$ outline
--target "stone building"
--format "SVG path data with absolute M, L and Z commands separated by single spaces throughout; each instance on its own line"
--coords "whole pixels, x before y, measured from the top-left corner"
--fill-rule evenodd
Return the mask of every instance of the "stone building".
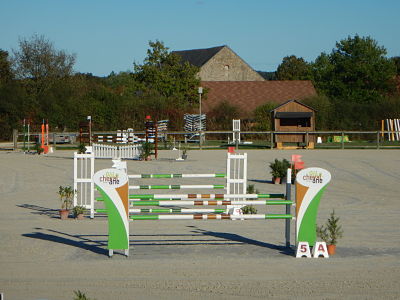
M 290 100 L 302 100 L 306 98 L 316 96 L 317 93 L 311 81 L 303 80 L 305 81 L 298 80 L 288 81 L 266 80 L 257 72 L 249 66 L 246 62 L 226 45 L 210 48 L 179 51 L 174 51 L 184 62 L 188 62 L 200 68 L 199 76 L 201 80 L 201 86 L 205 88 L 207 92 L 204 96 L 202 102 L 203 108 L 203 112 L 208 113 L 210 112 L 223 102 L 227 102 L 232 105 L 238 108 L 241 118 L 252 118 L 253 113 L 256 108 L 266 103 L 273 103 L 278 105 Z
M 199 76 L 202 81 L 264 81 L 264 78 L 254 70 L 240 57 L 226 45 L 225 45 L 211 48 L 177 51 L 172 52 L 179 55 L 183 61 L 187 61 L 193 65 L 198 66 L 200 69 Z

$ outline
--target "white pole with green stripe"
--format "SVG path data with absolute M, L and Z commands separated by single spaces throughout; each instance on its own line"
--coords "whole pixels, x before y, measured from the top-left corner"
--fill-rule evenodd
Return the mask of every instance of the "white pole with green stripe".
M 137 179 L 156 178 L 160 179 L 163 178 L 226 178 L 226 174 L 222 173 L 202 174 L 182 174 L 178 173 L 176 174 L 140 174 L 128 175 L 129 180 L 130 179 Z
M 225 185 L 217 185 L 211 184 L 209 185 L 145 185 L 133 186 L 129 186 L 130 191 L 131 190 L 142 189 L 225 189 Z
M 114 250 L 124 250 L 125 255 L 129 256 L 129 210 L 128 187 L 128 178 L 124 170 L 118 169 L 110 169 L 101 170 L 95 173 L 93 177 L 94 182 L 104 201 L 108 218 L 108 242 L 109 256 L 112 256 Z

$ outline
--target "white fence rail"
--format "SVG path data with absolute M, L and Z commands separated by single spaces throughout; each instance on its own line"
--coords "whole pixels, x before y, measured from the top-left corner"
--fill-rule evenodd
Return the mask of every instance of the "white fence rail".
M 139 159 L 140 155 L 140 151 L 141 145 L 134 144 L 134 145 L 117 146 L 111 145 L 99 144 L 93 143 L 92 148 L 93 153 L 95 158 L 103 158 L 118 159 L 116 158 L 123 159 Z

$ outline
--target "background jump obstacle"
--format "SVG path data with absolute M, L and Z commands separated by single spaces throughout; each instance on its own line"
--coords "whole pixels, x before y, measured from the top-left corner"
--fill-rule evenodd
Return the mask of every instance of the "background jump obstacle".
M 384 131 L 387 135 L 387 140 L 390 141 L 400 141 L 400 119 L 385 119 L 387 120 L 382 120 L 381 128 L 382 132 L 381 134 L 383 138 L 384 136 Z
M 129 186 L 129 190 L 142 189 L 161 189 L 165 190 L 174 189 L 209 189 L 211 193 L 215 190 L 225 189 L 227 194 L 246 194 L 247 188 L 247 153 L 243 154 L 228 154 L 227 161 L 227 167 L 226 172 L 207 174 L 137 174 L 128 175 L 128 180 L 143 179 L 155 179 L 170 178 L 180 180 L 198 178 L 213 178 L 217 180 L 225 179 L 225 185 L 216 183 L 205 185 L 180 185 L 176 184 L 172 185 L 133 185 Z M 94 218 L 96 212 L 95 207 L 95 203 L 93 181 L 95 158 L 93 153 L 80 154 L 74 153 L 74 190 L 79 191 L 74 197 L 74 206 L 79 205 L 83 206 L 90 211 L 91 218 Z M 231 205 L 227 207 L 233 214 L 235 209 L 240 209 L 242 206 Z M 229 199 L 238 200 L 242 199 L 237 197 Z
M 141 150 L 141 144 L 117 145 L 112 145 L 93 143 L 92 150 L 95 158 L 99 158 L 120 159 L 139 159 Z
M 205 131 L 206 129 L 206 114 L 185 114 L 184 117 L 184 122 L 185 122 L 184 126 L 184 130 L 189 133 L 187 135 L 188 140 L 191 140 L 198 136 L 201 131 Z M 199 141 L 200 141 L 200 137 L 199 136 Z

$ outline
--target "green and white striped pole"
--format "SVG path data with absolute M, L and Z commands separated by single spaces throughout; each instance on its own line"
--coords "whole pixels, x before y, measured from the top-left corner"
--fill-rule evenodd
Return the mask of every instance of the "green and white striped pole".
M 140 174 L 128 175 L 129 180 L 130 179 L 144 179 L 155 178 L 159 179 L 164 178 L 226 178 L 226 174 L 224 173 L 201 174 L 184 174 L 178 173 L 176 174 Z
M 140 185 L 136 186 L 129 186 L 130 191 L 131 190 L 144 189 L 225 189 L 225 185 Z

